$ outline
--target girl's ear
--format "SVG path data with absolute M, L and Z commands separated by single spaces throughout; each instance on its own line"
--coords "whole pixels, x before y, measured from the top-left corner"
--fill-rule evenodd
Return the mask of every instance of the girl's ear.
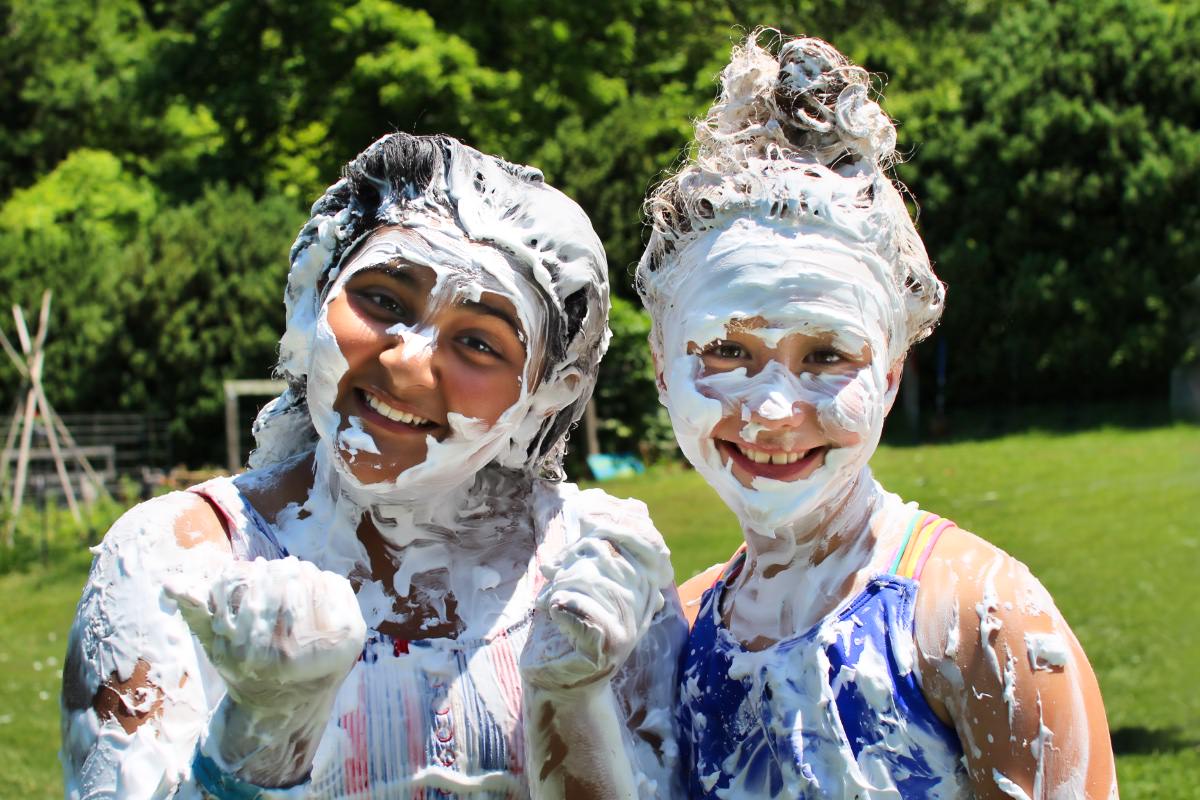
M 906 356 L 901 356 L 891 367 L 887 373 L 887 383 L 885 395 L 885 416 L 890 413 L 896 399 L 901 381 Z
M 658 349 L 654 345 L 652 334 L 649 342 L 651 355 L 654 368 L 656 383 L 660 396 L 664 396 L 666 391 L 666 385 L 664 377 L 662 364 Z

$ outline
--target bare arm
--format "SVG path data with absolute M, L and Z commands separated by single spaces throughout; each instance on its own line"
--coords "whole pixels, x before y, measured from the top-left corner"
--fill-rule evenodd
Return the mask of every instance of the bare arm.
M 186 783 L 196 743 L 205 729 L 212 704 L 222 691 L 218 678 L 195 647 L 188 626 L 161 596 L 161 581 L 166 576 L 193 569 L 216 568 L 233 559 L 223 532 L 209 508 L 197 497 L 180 493 L 141 504 L 120 519 L 98 547 L 70 634 L 63 676 L 62 749 L 67 797 L 90 795 L 137 798 L 157 796 Z
M 539 599 L 536 625 L 521 660 L 525 682 L 527 761 L 532 793 L 539 798 L 621 798 L 678 796 L 678 749 L 674 721 L 675 667 L 686 630 L 671 581 L 669 554 L 640 503 L 624 502 L 596 494 L 586 499 L 601 500 L 580 519 L 581 534 L 546 571 L 548 580 Z
M 326 722 L 332 696 L 361 648 L 361 617 L 348 582 L 297 560 L 236 562 L 216 514 L 198 497 L 181 493 L 144 504 L 121 519 L 100 547 L 72 630 L 64 676 L 64 761 L 68 796 L 160 797 L 178 791 L 181 797 L 199 796 L 192 782 L 192 762 L 198 741 L 223 771 L 262 786 L 286 786 L 305 778 Z
M 954 726 L 963 745 L 973 791 L 978 798 L 1116 798 L 1116 779 L 1107 723 L 1098 685 L 1084 652 L 1047 592 L 1023 564 L 972 534 L 956 531 L 940 540 L 922 575 L 918 604 L 917 629 L 922 686 L 935 711 Z

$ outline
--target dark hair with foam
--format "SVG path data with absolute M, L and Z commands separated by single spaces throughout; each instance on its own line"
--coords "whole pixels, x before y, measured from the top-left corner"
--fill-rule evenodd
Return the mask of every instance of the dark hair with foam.
M 342 178 L 319 198 L 290 251 L 291 266 L 286 293 L 287 328 L 281 341 L 277 373 L 287 381 L 288 390 L 264 409 L 254 425 L 257 449 L 250 459 L 253 467 L 277 462 L 308 448 L 315 439 L 305 399 L 309 352 L 329 275 L 365 237 L 382 226 L 402 226 L 415 215 L 439 217 L 457 227 L 466 239 L 495 247 L 536 288 L 546 305 L 545 360 L 538 371 L 543 385 L 562 381 L 570 374 L 568 397 L 530 439 L 525 455 L 529 465 L 547 476 L 558 477 L 565 433 L 584 411 L 608 340 L 607 317 L 609 299 L 605 253 L 585 214 L 572 200 L 546 184 L 540 171 L 481 153 L 449 137 L 394 133 L 380 138 L 345 166 Z

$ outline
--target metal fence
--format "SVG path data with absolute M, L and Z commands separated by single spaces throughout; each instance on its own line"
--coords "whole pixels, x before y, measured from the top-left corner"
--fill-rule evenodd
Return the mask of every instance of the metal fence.
M 64 413 L 59 416 L 74 438 L 76 449 L 63 447 L 65 465 L 70 479 L 79 493 L 86 494 L 90 490 L 75 456 L 83 455 L 111 493 L 116 489 L 122 478 L 131 478 L 140 484 L 146 481 L 148 472 L 163 473 L 172 466 L 172 453 L 167 417 L 163 414 L 107 413 Z M 45 432 L 44 420 L 38 419 L 35 424 L 28 468 L 29 474 L 28 492 L 38 499 L 60 497 L 62 492 Z M 18 451 L 14 446 L 0 453 L 5 468 L 1 470 L 6 478 L 4 492 L 9 493 Z M 8 438 L 8 423 L 0 425 L 0 444 Z

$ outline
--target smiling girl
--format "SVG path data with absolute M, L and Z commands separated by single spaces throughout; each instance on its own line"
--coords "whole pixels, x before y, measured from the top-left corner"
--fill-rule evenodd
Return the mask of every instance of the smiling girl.
M 604 252 L 583 212 L 530 168 L 514 166 L 446 138 L 392 134 L 366 149 L 317 203 L 292 249 L 278 370 L 288 387 L 256 420 L 252 470 L 145 503 L 122 517 L 99 547 L 72 631 L 63 679 L 63 754 L 68 797 L 343 797 L 398 798 L 651 797 L 676 791 L 675 674 L 660 665 L 674 664 L 686 630 L 673 591 L 669 555 L 641 505 L 561 483 L 564 436 L 587 402 L 607 340 L 608 295 Z
M 638 269 L 638 288 L 653 319 L 652 343 L 662 398 L 686 456 L 738 516 L 746 543 L 728 564 L 689 582 L 681 594 L 699 597 L 691 609 L 695 622 L 685 651 L 680 714 L 693 797 L 953 798 L 1110 797 L 1117 791 L 1102 700 L 1088 660 L 1049 595 L 1023 565 L 996 547 L 882 489 L 868 465 L 897 392 L 906 351 L 932 331 L 945 297 L 898 191 L 887 176 L 896 129 L 869 95 L 868 75 L 822 40 L 777 38 L 775 54 L 758 45 L 758 31 L 735 54 L 722 75 L 722 93 L 696 131 L 695 157 L 653 193 L 647 205 L 654 231 Z

